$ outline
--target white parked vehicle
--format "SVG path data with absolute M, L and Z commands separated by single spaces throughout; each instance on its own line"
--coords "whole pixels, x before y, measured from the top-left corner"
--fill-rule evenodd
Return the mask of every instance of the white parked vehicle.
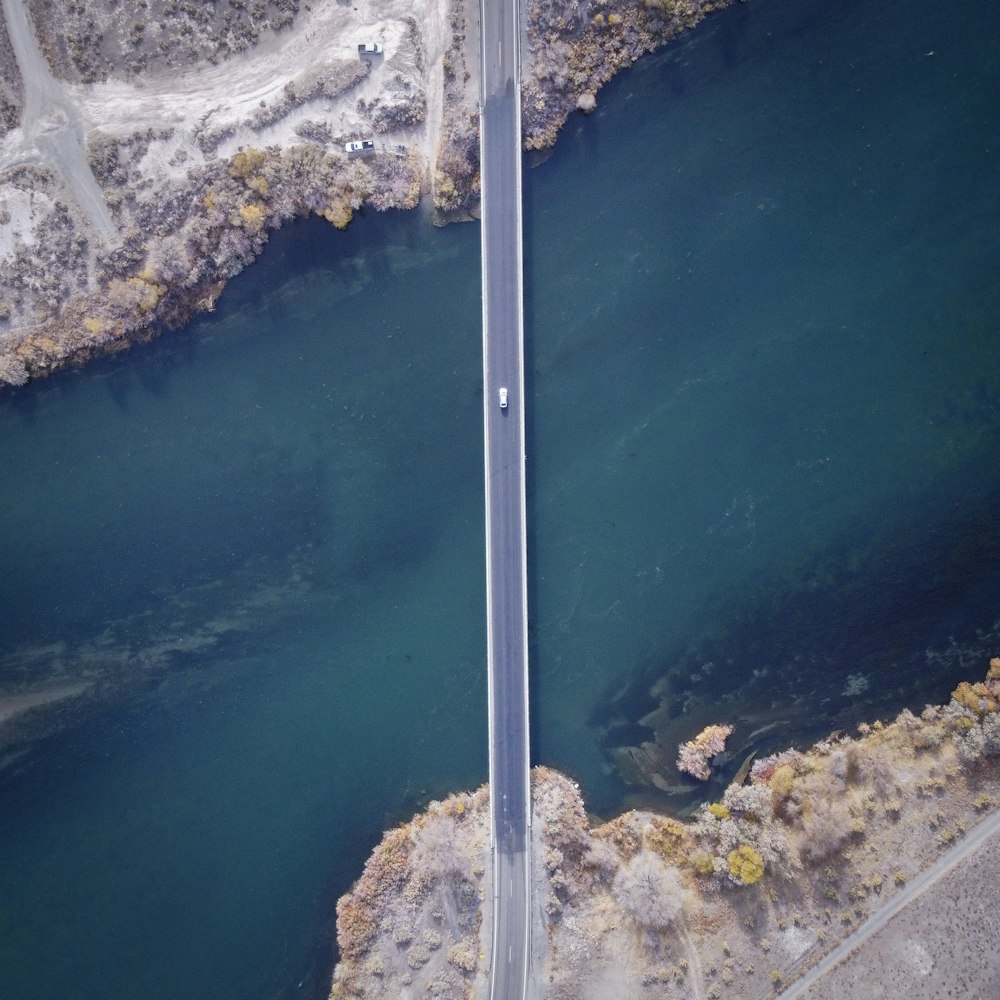
M 374 140 L 368 139 L 349 142 L 344 145 L 345 152 L 349 155 L 374 152 L 375 146 Z
M 383 54 L 383 48 L 381 44 L 371 42 L 373 43 L 359 43 L 357 47 L 359 56 L 374 55 L 379 55 Z
M 508 387 L 499 387 L 499 405 L 502 410 L 508 407 Z

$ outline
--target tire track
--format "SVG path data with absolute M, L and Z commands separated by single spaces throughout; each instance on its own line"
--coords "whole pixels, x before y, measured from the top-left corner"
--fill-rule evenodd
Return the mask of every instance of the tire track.
M 778 996 L 775 1000 L 794 1000 L 801 997 L 827 973 L 845 959 L 870 937 L 885 927 L 899 912 L 933 886 L 956 866 L 980 848 L 993 835 L 1000 831 L 1000 812 L 996 812 L 978 825 L 957 844 L 917 877 L 906 889 L 868 917 L 866 921 L 815 966 L 808 974 Z

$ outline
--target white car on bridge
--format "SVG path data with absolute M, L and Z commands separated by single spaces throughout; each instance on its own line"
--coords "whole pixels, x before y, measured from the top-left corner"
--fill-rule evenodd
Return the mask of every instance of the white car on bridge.
M 501 409 L 506 409 L 508 405 L 508 387 L 499 387 L 499 405 Z

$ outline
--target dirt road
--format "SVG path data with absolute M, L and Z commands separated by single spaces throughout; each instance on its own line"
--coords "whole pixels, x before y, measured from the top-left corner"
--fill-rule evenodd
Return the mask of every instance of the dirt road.
M 80 209 L 90 221 L 95 234 L 109 244 L 117 242 L 118 234 L 102 192 L 89 165 L 86 154 L 83 123 L 79 110 L 62 85 L 52 75 L 38 44 L 24 0 L 1 0 L 11 43 L 24 85 L 24 112 L 21 128 L 13 133 L 0 158 L 0 169 L 22 163 L 38 163 L 46 165 L 61 175 Z
M 900 893 L 875 912 L 853 933 L 823 959 L 804 977 L 779 996 L 776 1000 L 792 1000 L 802 997 L 828 973 L 851 955 L 867 940 L 883 928 L 900 912 L 938 882 L 964 860 L 980 848 L 993 836 L 1000 833 L 1000 813 L 995 813 L 978 825 L 957 844 L 913 881 Z

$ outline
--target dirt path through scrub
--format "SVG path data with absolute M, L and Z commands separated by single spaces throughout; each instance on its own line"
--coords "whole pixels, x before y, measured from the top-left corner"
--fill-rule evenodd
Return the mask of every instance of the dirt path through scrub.
M 80 209 L 89 220 L 96 235 L 109 244 L 117 242 L 117 231 L 100 188 L 89 165 L 85 150 L 84 128 L 79 109 L 52 74 L 38 44 L 24 0 L 2 0 L 7 30 L 24 85 L 24 113 L 21 128 L 12 132 L 0 155 L 0 169 L 22 163 L 39 163 L 48 166 L 62 176 Z
M 778 996 L 776 1000 L 795 1000 L 806 995 L 812 986 L 819 985 L 819 990 L 814 996 L 823 998 L 827 995 L 822 989 L 821 979 L 846 960 L 870 938 L 884 928 L 899 913 L 918 899 L 963 861 L 984 846 L 991 837 L 1000 834 L 1000 813 L 995 813 L 971 831 L 968 835 L 919 876 L 900 893 L 875 912 L 852 934 L 822 960 L 803 978 Z M 877 977 L 878 969 L 867 969 L 868 978 Z

